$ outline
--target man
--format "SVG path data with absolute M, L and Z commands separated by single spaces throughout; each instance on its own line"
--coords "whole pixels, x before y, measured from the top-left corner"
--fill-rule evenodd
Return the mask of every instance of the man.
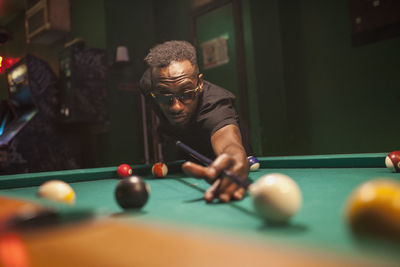
M 205 178 L 213 182 L 211 187 L 204 193 L 205 201 L 210 202 L 217 198 L 223 202 L 242 199 L 246 191 L 227 178 L 217 179 L 226 168 L 243 179 L 247 179 L 249 167 L 246 151 L 243 145 L 241 132 L 239 127 L 238 116 L 234 106 L 234 95 L 222 88 L 203 80 L 203 74 L 199 73 L 195 48 L 190 43 L 183 41 L 169 41 L 151 48 L 145 60 L 149 67 L 140 81 L 140 87 L 145 96 L 152 104 L 154 110 L 160 119 L 160 133 L 175 140 L 179 140 L 210 158 L 215 159 L 212 164 L 206 167 L 190 161 L 185 162 L 181 168 L 188 174 L 200 178 Z

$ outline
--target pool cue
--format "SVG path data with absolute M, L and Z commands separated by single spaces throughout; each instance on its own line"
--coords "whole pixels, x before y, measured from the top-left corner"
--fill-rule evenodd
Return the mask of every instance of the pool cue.
M 176 141 L 176 146 L 177 146 L 184 151 L 193 157 L 201 162 L 206 165 L 210 165 L 212 162 L 212 160 L 201 154 L 185 144 L 180 141 Z M 247 180 L 243 180 L 237 175 L 228 170 L 223 170 L 222 175 L 225 176 L 238 185 L 246 189 L 247 190 L 251 183 Z

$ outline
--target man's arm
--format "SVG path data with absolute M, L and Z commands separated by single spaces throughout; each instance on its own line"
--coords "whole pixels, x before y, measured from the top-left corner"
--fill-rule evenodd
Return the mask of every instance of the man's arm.
M 249 165 L 246 153 L 241 140 L 242 140 L 240 130 L 236 125 L 230 124 L 216 131 L 211 137 L 211 141 L 213 149 L 217 156 L 213 163 L 206 167 L 190 162 L 184 163 L 182 167 L 185 172 L 191 175 L 201 178 L 207 178 L 211 180 L 214 180 L 220 176 L 223 170 L 227 169 L 234 173 L 243 179 L 247 179 L 248 175 Z M 245 191 L 227 178 L 215 181 L 210 188 L 206 191 L 204 196 L 206 201 L 210 202 L 217 197 L 223 202 L 228 202 L 232 199 L 242 199 L 244 195 Z

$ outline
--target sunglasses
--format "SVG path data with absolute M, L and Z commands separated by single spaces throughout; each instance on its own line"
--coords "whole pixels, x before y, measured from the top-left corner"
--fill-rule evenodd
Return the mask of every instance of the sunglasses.
M 178 99 L 181 103 L 185 104 L 189 104 L 195 97 L 199 89 L 199 86 L 194 89 L 186 90 L 184 92 L 177 94 L 170 94 L 172 93 L 164 94 L 155 92 L 151 92 L 152 97 L 159 103 L 162 104 L 167 104 L 172 105 L 174 102 L 174 98 Z

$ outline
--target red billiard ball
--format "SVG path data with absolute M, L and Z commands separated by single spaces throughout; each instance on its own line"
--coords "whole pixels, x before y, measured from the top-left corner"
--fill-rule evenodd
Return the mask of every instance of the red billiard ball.
M 161 162 L 157 162 L 159 163 L 155 163 L 152 168 L 152 173 L 154 177 L 158 178 L 162 178 L 166 176 L 168 172 L 168 169 L 167 165 Z
M 394 151 L 390 153 L 386 156 L 385 163 L 386 167 L 393 172 L 400 172 L 400 151 Z
M 132 175 L 132 168 L 127 164 L 121 164 L 117 169 L 117 171 L 118 175 L 122 178 L 124 178 Z

